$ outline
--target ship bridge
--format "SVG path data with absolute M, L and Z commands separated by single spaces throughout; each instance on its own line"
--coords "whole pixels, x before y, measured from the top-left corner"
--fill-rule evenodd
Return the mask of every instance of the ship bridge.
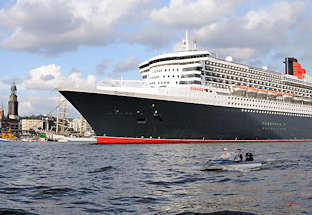
M 192 48 L 188 40 L 188 36 L 186 33 L 186 38 L 182 41 L 182 45 L 180 50 L 176 50 L 175 52 L 163 54 L 152 58 L 144 62 L 139 65 L 139 69 L 146 86 L 153 87 L 173 87 L 179 85 L 199 84 L 199 85 L 203 84 L 203 80 L 202 73 L 204 66 L 204 62 L 208 60 L 211 55 L 210 51 L 204 50 L 200 50 L 197 48 L 196 41 L 193 41 L 193 45 Z

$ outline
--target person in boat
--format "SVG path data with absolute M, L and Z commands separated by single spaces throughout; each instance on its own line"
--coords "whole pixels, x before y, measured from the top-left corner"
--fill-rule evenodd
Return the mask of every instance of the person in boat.
M 234 159 L 235 162 L 239 162 L 243 160 L 243 157 L 241 153 L 241 149 L 236 149 L 236 150 L 235 154 L 236 152 Z
M 247 152 L 245 156 L 245 160 L 248 161 L 253 161 L 254 160 L 253 155 L 251 152 Z
M 221 160 L 230 160 L 231 158 L 231 157 L 230 153 L 229 153 L 227 148 L 224 148 L 223 150 L 223 154 L 218 158 Z

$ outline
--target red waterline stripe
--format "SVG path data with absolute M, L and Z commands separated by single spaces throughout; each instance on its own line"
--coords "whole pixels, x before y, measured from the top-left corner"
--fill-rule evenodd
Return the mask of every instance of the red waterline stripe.
M 108 144 L 115 143 L 163 143 L 244 143 L 249 142 L 253 143 L 270 142 L 312 142 L 312 139 L 281 139 L 255 140 L 210 140 L 190 139 L 162 139 L 142 138 L 137 138 L 117 137 L 97 137 L 97 143 L 104 143 Z

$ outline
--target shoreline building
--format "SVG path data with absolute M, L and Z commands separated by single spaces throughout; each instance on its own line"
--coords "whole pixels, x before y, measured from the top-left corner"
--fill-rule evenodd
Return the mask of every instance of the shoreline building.
M 0 127 L 1 129 L 5 129 L 18 130 L 19 128 L 19 122 L 20 120 L 18 114 L 18 107 L 17 92 L 17 88 L 15 82 L 13 82 L 11 86 L 11 92 L 8 103 L 8 111 L 7 118 L 5 118 L 5 116 L 3 106 L 0 109 Z
M 18 113 L 18 109 L 17 92 L 17 88 L 15 84 L 15 82 L 14 81 L 11 87 L 11 94 L 8 103 L 8 119 L 17 120 L 19 119 Z
M 80 118 L 76 118 L 71 120 L 69 124 L 69 128 L 70 128 L 75 132 L 80 133 L 80 135 L 85 136 L 89 136 L 94 133 L 93 129 L 92 128 L 88 122 L 83 118 L 82 117 Z
M 15 84 L 15 82 L 14 81 L 11 87 L 11 94 L 8 103 L 8 115 L 7 120 L 8 128 L 10 128 L 12 130 L 18 130 L 19 128 L 19 122 L 18 109 L 17 92 L 17 88 Z
M 2 105 L 0 109 L 0 130 L 3 126 L 4 128 L 5 123 L 5 119 L 3 105 Z
M 38 130 L 38 129 L 40 130 L 44 129 L 44 123 L 42 119 L 21 119 L 21 130 L 23 131 Z
M 55 128 L 55 123 L 56 119 L 52 117 L 50 117 L 46 115 L 36 115 L 38 116 L 32 115 L 34 116 L 24 117 L 20 118 L 20 128 L 23 132 L 33 130 L 43 130 L 47 131 L 52 129 Z

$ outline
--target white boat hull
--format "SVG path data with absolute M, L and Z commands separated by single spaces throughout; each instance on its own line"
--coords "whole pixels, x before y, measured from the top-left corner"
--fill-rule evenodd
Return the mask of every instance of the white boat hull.
M 222 164 L 214 164 L 205 166 L 201 169 L 204 171 L 214 171 L 231 170 L 240 170 L 249 169 L 258 168 L 262 166 L 263 164 L 260 162 L 254 163 L 256 162 L 248 162 L 240 163 L 236 163 L 232 162 L 234 163 Z

